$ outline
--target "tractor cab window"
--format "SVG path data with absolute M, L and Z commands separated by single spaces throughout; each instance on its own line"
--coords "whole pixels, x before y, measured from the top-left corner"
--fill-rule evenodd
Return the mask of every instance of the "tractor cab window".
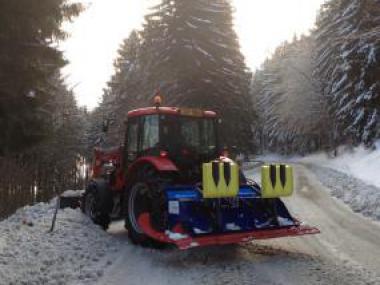
M 161 129 L 161 144 L 162 148 L 167 150 L 174 155 L 183 155 L 204 158 L 206 159 L 215 157 L 217 152 L 217 145 L 215 123 L 214 119 L 191 117 L 184 116 L 162 115 L 160 119 Z
M 202 154 L 208 154 L 216 150 L 216 142 L 214 125 L 214 121 L 209 119 L 204 119 L 188 118 L 184 117 L 181 124 L 180 129 L 181 136 L 182 136 L 184 141 L 191 149 L 196 150 L 197 153 Z
M 147 154 L 154 154 L 154 152 L 158 150 L 159 138 L 159 124 L 158 115 L 151 115 L 143 118 L 143 126 L 142 145 L 141 152 L 146 155 Z
M 217 151 L 216 150 L 216 140 L 217 142 L 216 136 L 215 121 L 211 119 L 207 119 L 209 120 L 205 120 L 202 124 L 201 129 L 204 134 L 205 135 L 200 136 L 200 145 L 206 146 L 208 149 Z
M 128 144 L 127 151 L 128 161 L 132 161 L 136 159 L 138 151 L 138 128 L 139 124 L 138 120 L 134 119 L 135 120 L 131 119 L 128 123 L 127 138 L 127 146 Z
M 200 133 L 201 133 L 201 123 L 193 120 L 183 120 L 183 121 L 180 127 L 180 133 L 183 138 L 183 139 L 189 147 L 195 148 L 199 148 L 200 147 L 202 143 L 201 144 L 202 137 Z

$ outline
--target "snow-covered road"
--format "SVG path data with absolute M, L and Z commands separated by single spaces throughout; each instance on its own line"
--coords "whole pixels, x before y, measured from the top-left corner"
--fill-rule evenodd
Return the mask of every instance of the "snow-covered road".
M 78 210 L 65 209 L 59 212 L 56 229 L 53 233 L 48 233 L 55 204 L 40 204 L 22 209 L 5 221 L 0 222 L 0 285 L 19 284 L 107 284 L 111 285 L 126 284 L 130 285 L 171 284 L 263 284 L 267 285 L 306 284 L 380 284 L 380 227 L 379 223 L 354 212 L 340 200 L 332 197 L 330 189 L 324 188 L 335 179 L 337 184 L 347 185 L 340 181 L 344 176 L 328 171 L 316 171 L 313 167 L 297 164 L 295 169 L 296 177 L 296 194 L 284 200 L 293 214 L 300 219 L 319 228 L 323 232 L 319 235 L 253 242 L 246 245 L 219 247 L 196 248 L 185 251 L 171 249 L 161 250 L 146 249 L 130 244 L 122 222 L 114 222 L 107 233 L 92 224 L 89 219 Z M 257 170 L 247 171 L 247 175 L 257 177 Z M 350 183 L 350 188 L 358 184 Z
M 98 284 L 207 284 L 268 284 L 272 285 L 301 284 L 380 284 L 380 227 L 378 223 L 354 213 L 343 203 L 331 197 L 328 191 L 311 171 L 304 166 L 298 165 L 296 169 L 297 193 L 285 202 L 295 215 L 311 225 L 316 225 L 323 232 L 319 235 L 254 242 L 248 245 L 223 247 L 198 248 L 186 251 L 169 250 L 161 251 L 140 248 L 129 244 L 122 222 L 116 223 L 110 228 L 110 234 L 121 241 L 122 246 L 116 255 L 113 265 L 108 268 Z M 254 170 L 249 175 L 254 176 Z

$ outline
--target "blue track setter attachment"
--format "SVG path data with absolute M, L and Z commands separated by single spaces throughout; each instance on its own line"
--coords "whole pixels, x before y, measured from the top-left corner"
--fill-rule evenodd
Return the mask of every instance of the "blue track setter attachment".
M 242 243 L 257 239 L 275 238 L 319 233 L 319 229 L 303 225 L 291 216 L 284 204 L 278 197 L 291 195 L 293 191 L 293 176 L 292 167 L 285 165 L 271 165 L 262 167 L 262 189 L 252 181 L 239 180 L 239 167 L 231 161 L 215 161 L 202 164 L 202 183 L 188 186 L 169 186 L 164 189 L 167 209 L 165 217 L 165 229 L 158 230 L 152 227 L 150 214 L 146 212 L 141 214 L 138 219 L 139 225 L 147 235 L 156 240 L 166 243 L 171 243 L 182 249 L 198 246 L 230 244 L 235 243 Z
M 297 222 L 292 218 L 282 202 L 278 199 L 261 199 L 259 187 L 248 186 L 240 186 L 237 196 L 232 198 L 205 199 L 200 189 L 196 187 L 170 187 L 166 189 L 166 194 L 168 209 L 168 231 L 179 224 L 191 235 L 197 235 L 215 233 L 223 233 L 244 231 L 248 231 L 265 228 L 272 229 L 285 226 L 294 226 Z

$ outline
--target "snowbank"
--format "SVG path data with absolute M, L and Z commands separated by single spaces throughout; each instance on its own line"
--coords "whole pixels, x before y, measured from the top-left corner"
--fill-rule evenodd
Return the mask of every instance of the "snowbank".
M 74 198 L 82 196 L 85 192 L 85 190 L 67 190 L 59 196 L 62 196 L 60 197 L 70 198 Z
M 55 229 L 53 233 L 49 233 L 55 202 L 48 204 L 42 203 L 20 209 L 12 216 L 0 223 L 0 284 L 91 284 L 103 275 L 104 269 L 112 263 L 112 253 L 117 251 L 118 241 L 105 232 L 99 227 L 94 225 L 91 221 L 78 210 L 67 209 L 59 211 Z
M 380 220 L 380 140 L 376 144 L 376 150 L 368 150 L 361 146 L 350 150 L 346 148 L 342 147 L 338 150 L 339 155 L 335 158 L 328 157 L 327 154 L 322 153 L 309 156 L 300 160 L 302 163 L 306 163 L 322 183 L 330 190 L 332 195 L 342 200 L 351 207 L 351 209 L 364 215 Z
M 356 148 L 351 151 L 346 150 L 337 157 L 335 158 L 330 158 L 324 153 L 309 156 L 305 158 L 301 159 L 301 161 L 306 163 L 310 163 L 322 166 L 332 168 L 338 171 L 343 172 L 349 175 L 360 179 L 368 183 L 380 188 L 380 139 L 376 144 L 376 150 L 372 151 L 365 148 L 361 146 Z
M 324 167 L 318 166 L 314 164 L 311 164 L 307 167 L 317 176 L 319 181 L 330 191 L 331 195 L 342 200 L 345 203 L 355 212 L 361 213 L 363 215 L 380 221 L 380 189 L 372 185 L 366 184 L 361 180 L 345 173 Z

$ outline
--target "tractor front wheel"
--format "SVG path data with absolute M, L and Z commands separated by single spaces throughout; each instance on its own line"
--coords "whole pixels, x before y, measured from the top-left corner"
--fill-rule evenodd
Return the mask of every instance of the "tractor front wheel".
M 111 221 L 110 216 L 110 212 L 112 200 L 107 193 L 101 193 L 109 190 L 105 189 L 100 189 L 101 184 L 90 188 L 88 188 L 84 196 L 83 210 L 86 215 L 91 218 L 94 223 L 101 226 L 105 230 L 107 230 Z

